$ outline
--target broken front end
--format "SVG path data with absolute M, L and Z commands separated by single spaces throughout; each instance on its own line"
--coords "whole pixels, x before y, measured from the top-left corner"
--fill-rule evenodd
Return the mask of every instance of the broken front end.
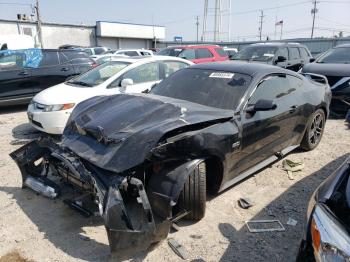
M 165 169 L 161 171 L 158 166 L 136 168 L 123 173 L 116 173 L 102 169 L 79 157 L 63 146 L 55 143 L 50 138 L 43 138 L 28 144 L 11 153 L 11 157 L 15 160 L 22 174 L 23 182 L 23 187 L 29 188 L 49 198 L 57 198 L 63 193 L 63 188 L 67 185 L 73 186 L 75 194 L 78 193 L 79 197 L 63 201 L 87 216 L 98 213 L 103 217 L 112 253 L 121 254 L 147 249 L 151 245 L 167 237 L 172 221 L 185 213 L 180 211 L 174 217 L 173 210 L 186 178 L 181 178 L 185 172 L 190 172 L 192 166 L 198 165 L 198 159 L 171 167 L 170 172 Z M 165 173 L 156 179 L 148 174 L 150 172 L 160 172 Z

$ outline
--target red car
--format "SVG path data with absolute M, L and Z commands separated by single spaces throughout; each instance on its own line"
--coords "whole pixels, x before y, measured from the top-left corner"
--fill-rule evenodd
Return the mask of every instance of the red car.
M 220 46 L 216 45 L 187 45 L 183 46 L 174 46 L 166 48 L 158 52 L 157 55 L 171 56 L 180 57 L 191 61 L 197 64 L 202 63 L 214 62 L 223 61 L 229 60 L 227 53 Z

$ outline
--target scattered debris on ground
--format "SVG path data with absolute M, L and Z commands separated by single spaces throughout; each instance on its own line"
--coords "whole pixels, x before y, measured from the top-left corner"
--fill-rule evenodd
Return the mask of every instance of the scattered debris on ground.
M 187 259 L 188 257 L 188 253 L 185 248 L 174 239 L 173 238 L 169 238 L 171 239 L 168 239 L 168 243 L 171 248 L 177 255 L 183 259 Z
M 238 201 L 239 206 L 244 209 L 248 209 L 249 208 L 253 205 L 251 200 L 248 198 L 240 198 Z
M 282 162 L 282 166 L 285 171 L 287 171 L 288 177 L 290 180 L 294 180 L 295 179 L 294 174 L 294 172 L 297 172 L 303 170 L 305 166 L 303 162 L 295 162 L 288 159 L 284 159 Z
M 285 229 L 283 225 L 279 220 L 275 219 L 276 220 L 255 220 L 245 221 L 245 223 L 249 231 L 249 232 L 254 233 L 266 232 L 281 231 L 285 231 Z
M 294 226 L 298 225 L 297 224 L 297 221 L 291 218 L 288 218 L 287 225 Z

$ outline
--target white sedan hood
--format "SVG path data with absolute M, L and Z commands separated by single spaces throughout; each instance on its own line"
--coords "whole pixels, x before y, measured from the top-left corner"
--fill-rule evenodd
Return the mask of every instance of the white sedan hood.
M 115 88 L 111 89 L 107 89 L 99 87 L 78 87 L 66 84 L 67 83 L 62 83 L 55 86 L 46 89 L 37 94 L 33 99 L 35 102 L 46 105 L 64 104 L 69 103 L 74 103 L 76 104 L 82 101 L 95 96 L 101 95 L 105 95 L 118 94 L 119 92 Z

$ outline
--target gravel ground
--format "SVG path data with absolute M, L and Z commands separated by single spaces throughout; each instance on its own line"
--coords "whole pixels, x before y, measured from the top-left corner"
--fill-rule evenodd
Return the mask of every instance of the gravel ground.
M 276 163 L 237 185 L 207 201 L 207 210 L 205 218 L 196 223 L 179 221 L 180 231 L 170 233 L 168 237 L 173 238 L 183 245 L 190 255 L 188 261 L 294 261 L 303 232 L 306 208 L 311 194 L 320 183 L 344 161 L 349 151 L 350 139 L 348 127 L 340 120 L 332 120 L 327 122 L 323 139 L 318 148 L 311 152 L 296 151 L 286 157 L 291 160 L 305 162 L 305 169 L 295 174 L 295 180 L 290 180 L 285 172 L 281 168 L 281 161 Z M 115 261 L 109 255 L 108 240 L 100 218 L 84 218 L 66 206 L 59 200 L 49 200 L 28 190 L 22 190 L 20 172 L 8 154 L 20 146 L 9 143 L 16 138 L 22 138 L 25 133 L 31 130 L 26 123 L 25 107 L 0 112 L 0 216 L 0 257 L 13 252 L 19 252 L 23 257 L 33 261 Z M 164 241 L 153 249 L 129 258 L 130 261 L 182 261 L 168 246 L 167 241 Z M 286 228 L 285 232 L 249 233 L 243 221 L 251 219 L 279 219 Z M 249 197 L 255 205 L 247 210 L 241 209 L 236 202 L 241 197 Z M 286 223 L 289 217 L 298 221 L 297 226 L 288 226 Z M 12 135 L 15 130 L 15 138 Z

